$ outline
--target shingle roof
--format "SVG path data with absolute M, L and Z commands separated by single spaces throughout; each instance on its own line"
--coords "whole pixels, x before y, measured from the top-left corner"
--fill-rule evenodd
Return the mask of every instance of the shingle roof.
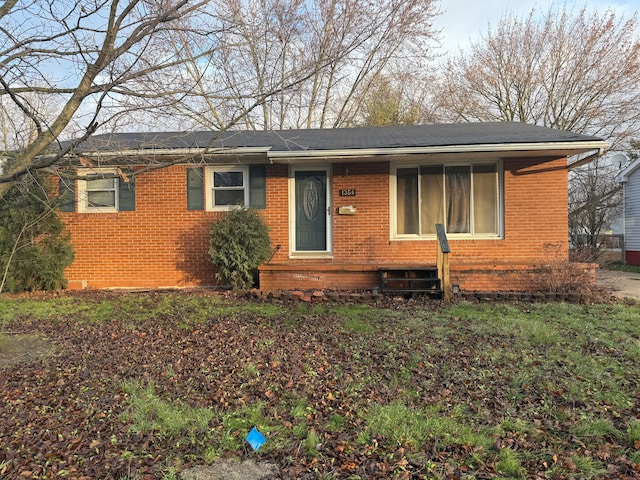
M 249 131 L 217 132 L 207 131 L 185 132 L 125 133 L 93 136 L 78 148 L 84 152 L 161 149 L 205 148 L 210 147 L 245 148 L 266 147 L 272 152 L 330 151 L 357 149 L 375 149 L 506 144 L 566 143 L 579 142 L 599 142 L 600 138 L 521 123 L 486 122 L 480 123 L 434 124 L 429 125 L 327 129 L 284 130 L 278 131 Z

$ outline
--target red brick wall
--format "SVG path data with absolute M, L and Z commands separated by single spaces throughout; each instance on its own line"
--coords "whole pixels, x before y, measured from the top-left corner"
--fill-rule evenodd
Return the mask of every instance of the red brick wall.
M 466 263 L 506 262 L 525 263 L 542 260 L 547 255 L 543 244 L 560 244 L 563 257 L 568 258 L 567 241 L 568 236 L 567 183 L 566 158 L 556 160 L 526 159 L 505 160 L 504 186 L 505 234 L 503 239 L 483 240 L 450 240 L 452 251 L 451 262 Z M 435 262 L 436 241 L 390 240 L 389 187 L 389 163 L 373 164 L 337 164 L 333 166 L 333 261 L 377 262 L 390 263 Z M 271 223 L 282 217 L 284 223 L 288 214 L 286 170 L 280 177 L 269 185 L 276 193 L 271 192 L 268 203 L 272 209 Z M 288 256 L 288 225 L 283 225 L 274 237 L 284 248 L 274 257 L 274 262 L 286 261 Z M 357 215 L 338 215 L 335 210 L 341 205 L 353 205 L 357 210 Z M 339 197 L 339 189 L 356 189 L 356 197 Z
M 215 283 L 213 268 L 208 260 L 208 236 L 211 223 L 219 214 L 214 212 L 188 211 L 186 205 L 186 166 L 173 166 L 140 175 L 136 180 L 136 211 L 109 213 L 63 213 L 63 218 L 70 232 L 75 252 L 75 261 L 66 272 L 70 288 L 147 287 L 210 285 Z
M 173 166 L 141 175 L 136 180 L 136 211 L 107 214 L 62 213 L 63 218 L 71 235 L 77 257 L 66 273 L 72 288 L 194 286 L 215 284 L 214 271 L 207 256 L 209 227 L 220 213 L 186 210 L 186 166 Z M 567 181 L 566 158 L 554 159 L 508 159 L 504 160 L 504 238 L 492 240 L 450 240 L 452 278 L 465 288 L 465 277 L 456 278 L 455 271 L 470 270 L 465 265 L 483 264 L 486 270 L 496 270 L 496 265 L 531 265 L 542 262 L 547 255 L 544 244 L 559 244 L 562 257 L 567 258 Z M 331 180 L 333 204 L 333 258 L 321 262 L 344 272 L 338 276 L 349 285 L 347 263 L 370 264 L 425 264 L 435 263 L 436 241 L 390 241 L 389 192 L 389 163 L 372 163 L 333 164 Z M 270 264 L 314 264 L 318 261 L 289 259 L 288 186 L 288 165 L 270 165 L 267 169 L 267 209 L 262 212 L 271 228 L 272 246 L 282 245 Z M 486 285 L 488 290 L 505 280 L 481 279 L 479 272 L 475 281 L 468 277 L 468 285 Z M 353 288 L 363 288 L 363 279 L 376 276 L 353 271 Z M 337 281 L 326 271 L 326 281 L 314 282 L 315 288 L 332 288 Z M 339 205 L 354 205 L 357 215 L 336 215 Z M 356 197 L 339 197 L 339 189 L 356 189 Z M 303 278 L 292 276 L 288 280 L 299 282 L 289 288 L 306 288 Z M 265 273 L 262 287 L 274 288 L 277 282 L 271 283 Z

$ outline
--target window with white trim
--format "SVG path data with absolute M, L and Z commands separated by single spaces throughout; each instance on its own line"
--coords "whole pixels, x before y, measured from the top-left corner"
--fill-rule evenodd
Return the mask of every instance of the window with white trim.
M 208 167 L 206 170 L 206 204 L 208 210 L 227 210 L 239 206 L 245 206 L 249 205 L 249 176 L 247 167 Z
M 77 197 L 78 211 L 82 213 L 106 213 L 122 211 L 131 211 L 135 209 L 135 183 L 133 178 L 125 177 L 115 168 L 95 168 L 93 169 L 79 169 L 77 173 L 82 179 L 78 181 L 78 193 Z
M 86 208 L 91 209 L 112 209 L 117 210 L 117 183 L 116 178 L 102 178 L 101 176 L 97 176 L 98 177 L 85 181 L 86 189 Z
M 432 237 L 436 234 L 435 225 L 439 223 L 444 225 L 447 234 L 453 237 L 499 237 L 501 233 L 501 188 L 502 176 L 498 162 L 476 162 L 478 163 L 456 164 L 397 165 L 392 171 L 391 198 L 392 235 L 396 238 Z

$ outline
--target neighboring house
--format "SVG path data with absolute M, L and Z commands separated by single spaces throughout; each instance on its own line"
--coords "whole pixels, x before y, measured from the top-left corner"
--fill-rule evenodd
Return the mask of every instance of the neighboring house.
M 640 159 L 637 159 L 624 169 L 618 176 L 618 181 L 623 184 L 623 214 L 624 234 L 625 260 L 628 264 L 635 265 L 640 265 Z
M 444 224 L 451 249 L 450 262 L 452 282 L 467 290 L 526 290 L 532 271 L 550 261 L 548 245 L 563 259 L 568 259 L 567 156 L 602 152 L 607 145 L 598 138 L 518 123 L 467 123 L 417 126 L 311 130 L 119 134 L 94 137 L 84 143 L 69 164 L 70 174 L 95 175 L 93 179 L 64 183 L 71 191 L 73 201 L 64 205 L 62 215 L 75 247 L 75 262 L 66 272 L 70 288 L 208 286 L 217 284 L 208 256 L 210 226 L 223 212 L 238 204 L 259 208 L 270 227 L 274 256 L 260 268 L 260 289 L 370 289 L 380 285 L 380 268 L 433 265 L 436 261 L 436 224 Z M 107 177 L 122 172 L 120 179 Z

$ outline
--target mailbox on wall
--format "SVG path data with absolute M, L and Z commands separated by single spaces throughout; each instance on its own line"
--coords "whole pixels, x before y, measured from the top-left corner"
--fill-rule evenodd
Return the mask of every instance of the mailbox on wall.
M 338 209 L 338 214 L 343 215 L 354 215 L 358 212 L 354 206 L 339 206 Z

